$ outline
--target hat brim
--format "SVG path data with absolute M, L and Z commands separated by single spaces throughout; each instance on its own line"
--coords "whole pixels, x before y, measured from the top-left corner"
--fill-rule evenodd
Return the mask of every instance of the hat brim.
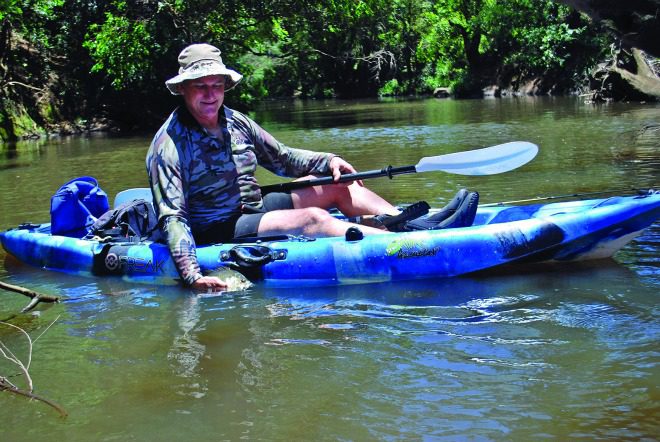
M 244 77 L 239 73 L 233 70 L 227 68 L 223 65 L 216 63 L 210 63 L 187 70 L 168 80 L 165 83 L 167 87 L 173 95 L 181 95 L 177 87 L 185 81 L 186 81 L 208 76 L 221 75 L 226 77 L 225 92 L 236 86 L 241 80 Z

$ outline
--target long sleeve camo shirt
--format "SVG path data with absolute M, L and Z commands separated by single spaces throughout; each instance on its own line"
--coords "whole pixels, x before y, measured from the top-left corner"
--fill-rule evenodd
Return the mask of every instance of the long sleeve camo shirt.
M 154 205 L 171 254 L 180 275 L 186 284 L 190 285 L 203 276 L 198 261 L 193 233 L 202 231 L 216 223 L 225 221 L 241 214 L 243 205 L 249 205 L 260 209 L 263 203 L 260 188 L 254 175 L 258 164 L 280 176 L 297 177 L 313 174 L 328 174 L 330 160 L 336 155 L 291 148 L 279 142 L 246 115 L 223 106 L 219 111 L 224 142 L 204 130 L 183 106 L 175 110 L 155 135 L 147 155 L 146 164 L 150 184 L 154 198 Z

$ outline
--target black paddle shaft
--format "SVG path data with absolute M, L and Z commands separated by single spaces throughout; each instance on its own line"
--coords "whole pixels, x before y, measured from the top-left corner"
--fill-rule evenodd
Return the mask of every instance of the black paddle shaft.
M 307 180 L 298 181 L 294 181 L 264 186 L 260 187 L 263 195 L 273 192 L 284 192 L 307 187 L 331 184 L 338 182 L 346 182 L 386 176 L 392 179 L 394 175 L 416 173 L 416 166 L 405 166 L 395 167 L 389 166 L 380 170 L 374 170 L 362 172 L 341 175 L 340 179 L 336 181 L 330 176 Z

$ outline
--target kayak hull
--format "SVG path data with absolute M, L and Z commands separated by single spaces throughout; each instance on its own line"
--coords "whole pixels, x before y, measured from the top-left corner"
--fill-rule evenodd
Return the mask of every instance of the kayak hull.
M 221 267 L 231 267 L 268 286 L 319 286 L 431 278 L 447 278 L 524 263 L 559 262 L 599 259 L 610 257 L 660 218 L 660 192 L 650 192 L 644 195 L 521 206 L 480 206 L 474 225 L 466 228 L 374 235 L 353 241 L 338 237 L 313 239 L 285 236 L 259 239 L 252 242 L 219 244 L 197 247 L 198 259 L 204 273 L 211 274 Z M 108 243 L 51 235 L 47 224 L 20 227 L 0 233 L 0 240 L 5 250 L 21 262 L 45 269 L 91 276 L 117 275 L 134 281 L 158 284 L 178 284 L 179 277 L 166 245 L 158 243 Z

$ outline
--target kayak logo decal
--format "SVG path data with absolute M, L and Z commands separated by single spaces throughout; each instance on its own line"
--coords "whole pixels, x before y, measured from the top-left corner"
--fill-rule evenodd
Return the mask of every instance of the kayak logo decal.
M 108 270 L 113 271 L 117 270 L 117 269 L 120 265 L 120 261 L 118 256 L 114 253 L 108 253 L 108 254 L 105 259 L 105 265 Z
M 106 257 L 105 264 L 108 271 L 113 272 L 121 271 L 121 273 L 127 272 L 144 273 L 164 273 L 163 266 L 165 261 L 153 261 L 140 258 L 136 258 L 125 256 L 117 255 L 113 253 L 109 253 Z
M 156 262 L 146 260 L 138 258 L 133 258 L 126 256 L 122 256 L 111 252 L 105 257 L 105 266 L 108 271 L 113 272 L 117 272 L 118 270 L 122 270 L 134 272 L 155 273 L 164 273 L 163 267 L 164 261 Z
M 149 274 L 161 274 L 165 273 L 165 268 L 166 260 L 146 259 L 139 257 L 134 257 L 128 256 L 129 250 L 132 246 L 106 244 L 100 252 L 94 255 L 92 269 L 93 275 L 119 275 L 140 273 Z
M 418 257 L 423 257 L 436 255 L 440 249 L 440 247 L 426 247 L 423 242 L 419 240 L 408 239 L 400 238 L 393 241 L 387 246 L 386 250 L 387 256 L 394 256 L 397 258 L 402 259 Z

